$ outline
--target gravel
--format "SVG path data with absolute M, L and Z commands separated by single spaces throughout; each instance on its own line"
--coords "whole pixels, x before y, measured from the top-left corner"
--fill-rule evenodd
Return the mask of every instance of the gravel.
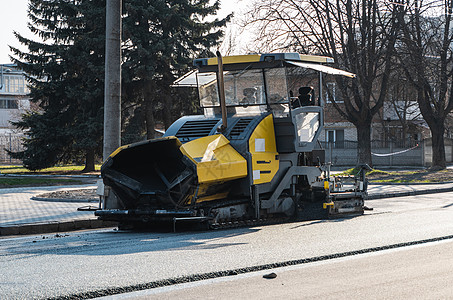
M 32 198 L 33 200 L 68 201 L 68 200 L 77 201 L 83 201 L 92 202 L 99 201 L 99 197 L 96 193 L 96 189 L 77 189 L 73 190 L 59 191 L 56 192 L 46 193 L 38 195 Z

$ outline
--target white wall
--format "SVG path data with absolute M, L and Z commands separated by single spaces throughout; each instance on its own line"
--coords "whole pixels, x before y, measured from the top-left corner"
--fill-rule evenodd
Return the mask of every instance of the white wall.
M 340 122 L 336 123 L 325 123 L 324 126 L 323 130 L 320 135 L 319 140 L 323 142 L 327 141 L 327 136 L 326 132 L 329 130 L 343 129 L 344 131 L 344 139 L 348 141 L 357 141 L 357 131 L 355 127 L 352 123 L 348 122 Z

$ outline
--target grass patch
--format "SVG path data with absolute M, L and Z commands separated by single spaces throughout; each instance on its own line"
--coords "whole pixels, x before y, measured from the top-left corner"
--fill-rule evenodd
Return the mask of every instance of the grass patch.
M 354 176 L 358 175 L 361 169 L 359 168 L 350 168 L 352 169 L 348 169 L 338 174 L 338 175 L 343 176 Z M 376 174 L 388 174 L 388 172 L 383 171 L 374 169 L 370 171 L 368 171 L 367 170 L 366 175 L 370 175 L 369 174 L 374 172 Z
M 356 168 L 350 168 L 352 169 L 348 169 L 342 172 L 337 174 L 337 175 L 342 176 L 353 176 L 357 175 L 358 171 L 358 169 Z
M 381 180 L 370 180 L 370 182 L 377 183 L 407 183 L 414 182 L 410 180 L 398 179 L 383 179 Z
M 366 175 L 370 176 L 371 175 L 393 175 L 391 174 L 396 172 L 390 172 L 376 169 L 372 169 L 372 170 L 367 172 Z
M 22 166 L 12 165 L 2 165 L 0 168 L 0 173 L 5 174 L 56 174 L 60 175 L 71 174 L 81 173 L 85 166 L 75 165 L 69 165 L 57 166 L 40 170 L 38 171 L 33 171 L 29 170 Z M 99 171 L 101 166 L 100 164 L 95 166 L 95 171 Z
M 435 171 L 428 169 L 415 170 L 407 171 L 406 170 L 402 171 L 395 170 L 393 171 L 386 171 L 374 169 L 366 173 L 366 177 L 370 182 L 375 183 L 401 183 L 405 184 L 418 183 L 438 183 L 453 182 L 453 170 L 447 169 Z M 356 175 L 359 169 L 349 169 L 339 174 L 342 175 Z
M 392 171 L 394 172 L 376 169 L 372 169 L 372 170 L 366 172 L 367 177 L 368 176 L 377 175 L 411 175 L 416 174 L 421 172 L 419 171 L 403 171 L 405 172 L 399 171 Z M 358 174 L 359 170 L 358 168 L 353 168 L 346 170 L 341 173 L 338 174 L 342 175 L 354 175 L 354 176 Z
M 74 184 L 81 184 L 82 182 L 78 180 L 68 179 L 60 179 L 38 178 L 0 178 L 0 187 L 7 187 L 30 186 L 57 185 Z
M 379 179 L 375 180 L 370 180 L 370 182 L 375 183 L 430 183 L 435 182 L 437 181 L 427 180 L 418 180 L 400 179 L 384 179 L 380 180 Z

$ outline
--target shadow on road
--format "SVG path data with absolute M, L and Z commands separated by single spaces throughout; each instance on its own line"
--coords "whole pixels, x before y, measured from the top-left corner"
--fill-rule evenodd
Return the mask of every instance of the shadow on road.
M 241 228 L 236 229 L 200 232 L 182 232 L 177 233 L 163 232 L 159 233 L 141 232 L 108 231 L 47 235 L 27 238 L 20 242 L 16 241 L 10 243 L 5 243 L 0 246 L 0 255 L 12 255 L 16 254 L 29 255 L 33 256 L 50 254 L 55 255 L 74 255 L 107 256 L 122 255 L 152 252 L 156 252 L 197 250 L 209 250 L 234 246 L 246 244 L 246 243 L 235 241 L 235 237 L 257 232 L 260 229 L 254 228 Z

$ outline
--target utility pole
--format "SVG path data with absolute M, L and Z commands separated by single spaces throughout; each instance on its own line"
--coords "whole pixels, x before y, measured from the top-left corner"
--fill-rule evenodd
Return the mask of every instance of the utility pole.
M 106 0 L 106 41 L 105 64 L 105 81 L 104 116 L 104 130 L 103 157 L 104 161 L 108 158 L 110 154 L 120 146 L 121 124 L 121 30 L 122 0 Z

